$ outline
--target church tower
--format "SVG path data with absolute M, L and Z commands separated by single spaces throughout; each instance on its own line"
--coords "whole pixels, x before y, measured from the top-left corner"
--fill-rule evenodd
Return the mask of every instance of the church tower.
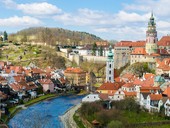
M 148 28 L 146 32 L 146 43 L 145 47 L 146 53 L 150 54 L 149 55 L 153 53 L 157 53 L 157 43 L 158 39 L 157 38 L 156 23 L 155 24 L 153 13 L 151 13 L 151 16 L 148 23 Z
M 109 82 L 114 83 L 114 55 L 112 51 L 112 47 L 110 44 L 109 51 L 107 56 L 106 67 L 106 82 Z

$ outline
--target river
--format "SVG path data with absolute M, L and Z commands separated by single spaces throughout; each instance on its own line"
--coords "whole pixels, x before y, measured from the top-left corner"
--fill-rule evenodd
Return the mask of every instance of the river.
M 81 102 L 81 99 L 84 97 L 82 96 L 61 96 L 53 99 L 40 102 L 31 106 L 26 109 L 21 111 L 14 116 L 9 122 L 9 128 L 63 128 L 63 125 L 59 117 L 62 115 L 69 109 L 73 106 Z

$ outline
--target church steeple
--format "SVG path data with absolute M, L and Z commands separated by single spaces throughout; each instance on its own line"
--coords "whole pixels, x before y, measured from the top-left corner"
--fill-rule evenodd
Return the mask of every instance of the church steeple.
M 146 44 L 145 48 L 147 53 L 150 54 L 158 52 L 157 51 L 157 40 L 158 42 L 157 35 L 156 26 L 155 19 L 153 13 L 152 11 L 151 16 L 148 23 L 148 27 L 146 33 Z
M 114 55 L 112 51 L 112 47 L 110 44 L 109 49 L 109 51 L 107 56 L 106 67 L 106 82 L 110 82 L 113 83 L 114 81 Z

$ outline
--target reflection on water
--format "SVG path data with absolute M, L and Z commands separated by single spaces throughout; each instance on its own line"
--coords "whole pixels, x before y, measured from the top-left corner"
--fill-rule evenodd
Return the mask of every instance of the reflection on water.
M 12 128 L 35 128 L 33 127 L 40 128 L 63 128 L 63 126 L 59 118 L 59 116 L 63 115 L 68 109 L 77 104 L 80 103 L 83 96 L 63 96 L 53 99 L 41 102 L 30 107 L 24 110 L 23 110 L 14 116 L 9 122 L 9 127 Z

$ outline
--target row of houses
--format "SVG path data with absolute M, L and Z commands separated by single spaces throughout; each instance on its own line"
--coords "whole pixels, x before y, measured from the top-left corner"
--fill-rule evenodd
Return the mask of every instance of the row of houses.
M 66 86 L 67 81 L 64 75 L 64 71 L 59 69 L 53 69 L 49 67 L 43 70 L 39 68 L 31 67 L 14 66 L 6 62 L 2 62 L 1 60 L 0 65 L 0 96 L 2 100 L 9 100 L 14 103 L 13 99 L 18 99 L 18 100 L 30 97 L 30 98 L 34 98 L 36 97 L 38 93 L 52 93 L 56 91 L 58 90 L 56 89 L 61 89 Z
M 163 106 L 164 104 L 165 110 L 165 114 L 170 117 L 170 98 L 170 80 L 158 75 L 156 75 L 149 73 L 144 74 L 142 78 L 140 78 L 132 74 L 128 73 L 116 78 L 114 83 L 108 82 L 102 84 L 96 91 L 96 93 L 90 94 L 83 98 L 81 102 L 92 102 L 100 100 L 109 101 L 117 100 L 121 100 L 127 98 L 134 98 L 138 104 L 142 107 L 146 108 L 149 112 L 159 112 L 162 105 Z

